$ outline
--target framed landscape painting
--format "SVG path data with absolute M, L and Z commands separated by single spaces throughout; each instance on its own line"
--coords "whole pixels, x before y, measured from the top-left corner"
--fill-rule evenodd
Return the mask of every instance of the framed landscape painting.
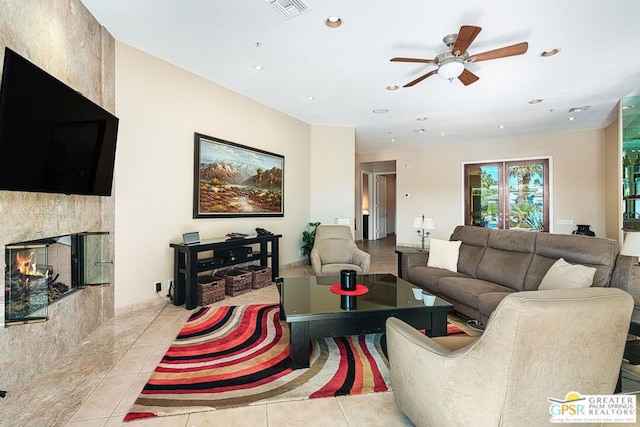
M 283 189 L 284 156 L 197 133 L 195 133 L 194 200 L 193 218 L 238 217 L 284 217 Z

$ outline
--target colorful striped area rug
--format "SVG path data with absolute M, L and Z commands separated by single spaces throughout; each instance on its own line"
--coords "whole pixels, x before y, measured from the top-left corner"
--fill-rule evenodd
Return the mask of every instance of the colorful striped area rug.
M 390 391 L 390 375 L 387 361 L 381 349 L 380 334 L 324 339 L 314 342 L 309 369 L 291 370 L 289 355 L 289 327 L 279 320 L 279 305 L 271 305 L 258 305 L 207 307 L 195 312 L 186 323 L 152 375 L 124 420 L 128 421 L 141 418 L 173 415 L 241 406 L 342 395 Z
M 174 415 L 242 406 L 343 395 L 352 395 L 387 391 L 391 390 L 388 362 L 382 350 L 380 334 L 321 339 L 313 342 L 310 367 L 305 369 L 292 370 L 289 357 L 289 327 L 279 320 L 279 306 L 271 304 L 258 305 L 207 307 L 193 313 L 151 376 L 131 409 L 124 417 L 124 421 L 153 417 Z M 456 333 L 460 330 L 450 324 L 450 333 Z

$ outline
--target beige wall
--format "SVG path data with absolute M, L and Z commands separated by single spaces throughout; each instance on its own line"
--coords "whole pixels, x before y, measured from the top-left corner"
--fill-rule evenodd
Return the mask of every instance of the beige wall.
M 322 126 L 312 126 L 311 141 L 310 184 L 309 190 L 311 198 L 310 219 L 314 222 L 320 222 L 324 224 L 334 224 L 336 218 L 349 220 L 349 224 L 353 231 L 354 223 L 355 154 L 355 133 L 353 128 Z
M 116 113 L 121 118 L 115 180 L 118 196 L 116 202 L 116 310 L 120 312 L 132 309 L 146 302 L 157 302 L 153 285 L 154 281 L 161 281 L 166 295 L 166 280 L 173 277 L 173 253 L 169 246 L 170 241 L 179 241 L 183 232 L 198 231 L 202 239 L 223 236 L 230 232 L 252 233 L 257 226 L 283 235 L 280 247 L 281 264 L 290 264 L 303 259 L 298 254 L 302 232 L 310 218 L 310 198 L 315 188 L 310 182 L 310 153 L 313 139 L 317 157 L 326 157 L 325 151 L 348 139 L 349 130 L 311 126 L 126 45 L 116 42 Z M 220 138 L 285 156 L 284 194 L 285 214 L 283 218 L 192 219 L 194 152 L 194 132 Z M 345 165 L 353 168 L 353 144 L 344 148 L 346 155 Z M 350 198 L 354 189 L 344 186 L 344 191 Z M 319 183 L 319 197 L 324 197 Z
M 397 194 L 402 195 L 409 192 L 410 198 L 397 197 L 397 244 L 416 246 L 420 244 L 410 224 L 416 215 L 423 214 L 433 217 L 437 228 L 431 235 L 436 238 L 448 239 L 455 226 L 463 222 L 463 162 L 541 157 L 551 157 L 552 211 L 552 232 L 567 234 L 576 229 L 575 224 L 589 224 L 597 236 L 605 236 L 605 214 L 604 130 L 543 135 L 465 144 L 456 143 L 433 145 L 420 149 L 371 153 L 363 153 L 358 156 L 358 162 L 372 162 L 396 160 Z M 557 219 L 570 219 L 574 222 L 573 226 L 555 224 Z
M 5 45 L 108 110 L 114 111 L 114 39 L 97 22 L 78 0 L 57 1 L 41 0 L 0 0 L 0 65 L 3 61 Z M 113 316 L 113 286 L 86 288 L 59 300 L 49 308 L 49 321 L 42 323 L 4 327 L 4 292 L 0 292 L 0 389 L 11 391 L 6 400 L 17 393 L 38 375 L 54 366 L 53 361 L 78 345 L 88 334 Z M 85 231 L 113 231 L 113 213 L 114 197 L 95 197 L 0 191 L 0 248 L 4 249 L 6 244 Z M 4 287 L 4 275 L 0 275 L 0 286 Z M 0 159 L 5 163 L 11 159 Z

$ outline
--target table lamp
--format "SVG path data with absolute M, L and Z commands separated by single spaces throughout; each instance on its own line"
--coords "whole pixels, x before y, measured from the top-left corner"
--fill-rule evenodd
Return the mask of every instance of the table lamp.
M 626 280 L 626 289 L 622 288 L 633 296 L 636 305 L 640 305 L 640 232 L 634 231 L 626 231 L 623 244 L 619 255 L 634 257 L 639 257 L 635 259 L 631 258 L 630 264 L 631 266 L 628 277 Z
M 412 227 L 418 229 L 417 232 L 421 239 L 421 247 L 420 251 L 423 252 L 425 251 L 425 241 L 429 236 L 431 234 L 430 231 L 436 229 L 434 222 L 432 218 L 427 218 L 423 215 L 420 217 L 415 217 Z
M 622 248 L 619 255 L 633 256 L 640 257 L 640 232 L 627 232 L 624 240 Z

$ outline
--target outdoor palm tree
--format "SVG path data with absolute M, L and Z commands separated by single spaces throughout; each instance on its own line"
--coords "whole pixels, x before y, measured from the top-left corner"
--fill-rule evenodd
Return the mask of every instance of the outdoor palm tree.
M 543 165 L 538 163 L 528 163 L 528 164 L 513 166 L 509 167 L 509 176 L 517 178 L 518 195 L 516 200 L 516 204 L 519 205 L 527 203 L 529 194 L 529 185 L 533 175 L 541 175 L 543 172 Z

